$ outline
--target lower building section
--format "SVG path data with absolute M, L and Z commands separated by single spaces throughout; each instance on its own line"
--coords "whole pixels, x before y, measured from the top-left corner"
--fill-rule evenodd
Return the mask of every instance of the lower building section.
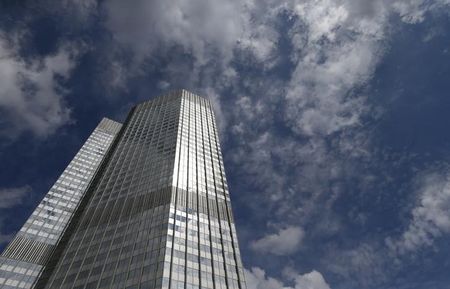
M 211 289 L 238 289 L 245 288 L 242 269 L 233 225 L 229 223 L 229 213 L 225 205 L 220 205 L 224 200 L 219 201 L 174 187 L 170 187 L 116 202 L 111 206 L 100 207 L 92 213 L 86 211 L 70 240 L 64 248 L 59 260 L 51 271 L 50 278 L 39 283 L 37 288 L 97 289 L 110 288 L 143 289 L 165 288 L 182 289 L 206 288 Z
M 136 201 L 130 206 L 124 203 L 116 204 L 122 208 L 118 217 L 110 216 L 111 223 L 97 222 L 85 225 L 81 223 L 75 234 L 67 244 L 49 279 L 39 283 L 37 288 L 131 288 L 161 288 L 163 280 L 162 280 L 165 263 L 166 246 L 169 210 L 169 204 L 159 204 L 143 211 L 141 207 L 150 206 Z

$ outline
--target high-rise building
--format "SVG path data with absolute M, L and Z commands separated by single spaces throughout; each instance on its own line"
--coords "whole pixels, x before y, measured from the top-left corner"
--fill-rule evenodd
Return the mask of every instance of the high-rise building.
M 157 288 L 190 289 L 196 288 L 225 289 L 245 289 L 244 274 L 240 256 L 216 125 L 211 103 L 207 100 L 182 89 L 137 105 L 131 111 L 94 177 L 56 249 L 52 253 L 35 288 L 71 288 L 75 289 L 108 288 L 147 289 Z
M 121 125 L 111 120 L 104 118 L 95 129 L 65 170 L 40 203 L 20 230 L 6 248 L 0 257 L 0 288 L 4 289 L 21 288 L 31 288 L 42 272 L 43 268 L 57 244 L 61 238 L 66 227 L 70 221 L 94 174 L 102 161 Z

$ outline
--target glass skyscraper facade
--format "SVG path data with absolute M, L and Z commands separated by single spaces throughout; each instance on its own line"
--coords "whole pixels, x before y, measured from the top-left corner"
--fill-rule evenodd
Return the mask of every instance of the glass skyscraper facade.
M 179 289 L 207 288 L 214 289 L 245 289 L 244 274 L 240 256 L 214 114 L 210 101 L 181 89 L 139 104 L 132 109 L 89 187 L 57 247 L 53 251 L 35 288 L 63 288 L 84 289 L 115 288 L 138 289 L 168 288 Z
M 63 234 L 66 227 L 70 221 L 93 176 L 110 146 L 115 136 L 122 125 L 109 119 L 104 118 L 95 129 L 71 162 L 48 192 L 23 226 L 0 256 L 0 288 L 4 289 L 21 288 L 31 288 L 42 272 L 43 268 Z

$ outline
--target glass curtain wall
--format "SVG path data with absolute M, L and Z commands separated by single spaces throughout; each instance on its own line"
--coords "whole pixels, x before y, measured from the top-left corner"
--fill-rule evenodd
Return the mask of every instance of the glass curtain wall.
M 0 257 L 0 288 L 4 289 L 21 288 L 31 288 L 41 273 L 43 268 L 63 234 L 88 186 L 120 128 L 121 124 L 111 120 L 104 118 L 95 129 L 70 163 L 20 230 L 6 248 Z
M 160 288 L 177 288 L 246 289 L 241 261 L 215 121 L 211 104 L 208 100 L 184 90 L 179 90 L 137 105 L 130 113 L 109 160 L 98 178 L 91 187 L 92 197 L 81 213 L 79 221 L 67 235 L 68 239 L 54 265 L 41 280 L 37 288 L 72 288 L 76 289 L 107 288 L 147 289 Z

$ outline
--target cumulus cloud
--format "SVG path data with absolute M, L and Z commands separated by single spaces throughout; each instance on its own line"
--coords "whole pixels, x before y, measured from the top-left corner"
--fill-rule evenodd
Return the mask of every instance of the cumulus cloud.
M 73 54 L 74 50 L 70 46 L 62 47 L 56 54 L 34 59 L 24 59 L 18 54 L 19 47 L 16 41 L 7 39 L 4 34 L 0 34 L 0 84 L 2 88 L 0 94 L 0 109 L 2 116 L 0 123 L 0 132 L 5 136 L 12 138 L 24 132 L 29 132 L 39 137 L 44 137 L 52 133 L 58 128 L 70 121 L 70 110 L 63 98 L 65 92 L 64 88 L 60 85 L 60 81 L 69 77 L 71 70 L 74 66 Z
M 251 248 L 256 251 L 261 252 L 267 253 L 271 253 L 275 255 L 286 255 L 294 253 L 298 250 L 302 240 L 304 236 L 304 232 L 302 228 L 298 227 L 287 227 L 289 228 L 279 230 L 279 232 L 264 237 L 251 243 Z
M 294 283 L 294 287 L 286 285 L 281 281 L 275 278 L 268 277 L 263 269 L 254 266 L 251 270 L 245 270 L 246 276 L 246 280 L 248 289 L 330 289 L 330 287 L 323 277 L 321 273 L 314 270 L 308 273 L 302 274 L 290 273 L 289 277 Z
M 314 270 L 314 271 L 295 277 L 295 288 L 298 289 L 330 289 L 330 287 L 327 283 L 323 277 L 321 273 Z
M 443 234 L 450 233 L 450 174 L 432 172 L 425 174 L 422 178 L 418 194 L 417 206 L 411 211 L 412 219 L 410 223 L 399 239 L 391 238 L 386 239 L 387 245 L 396 253 L 402 254 L 413 251 L 425 246 L 429 246 L 433 244 L 434 240 Z

